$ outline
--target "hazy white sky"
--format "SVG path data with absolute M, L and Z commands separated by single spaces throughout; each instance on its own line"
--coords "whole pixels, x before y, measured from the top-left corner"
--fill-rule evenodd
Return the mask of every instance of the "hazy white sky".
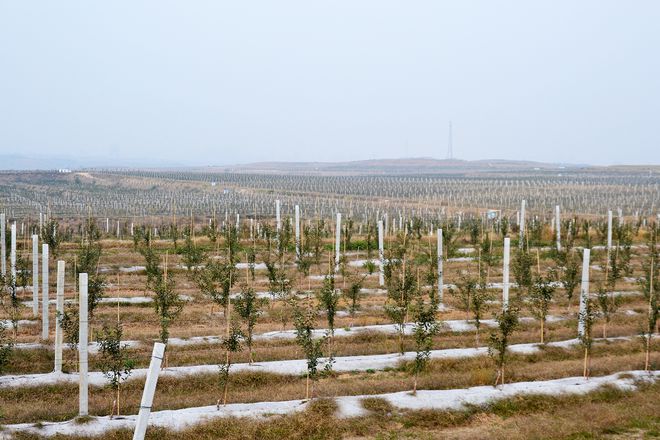
M 212 165 L 267 160 L 345 160 L 390 157 L 431 156 L 444 159 L 447 149 L 448 121 L 453 120 L 455 156 L 465 159 L 499 158 L 592 163 L 660 163 L 660 1 L 581 0 L 513 1 L 264 0 L 236 1 L 35 1 L 0 0 L 0 154 L 77 155 L 123 158 L 155 157 L 184 164 Z

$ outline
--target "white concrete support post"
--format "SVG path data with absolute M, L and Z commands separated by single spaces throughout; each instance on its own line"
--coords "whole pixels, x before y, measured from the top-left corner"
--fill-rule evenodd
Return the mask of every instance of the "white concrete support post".
M 39 262 L 38 235 L 34 234 L 32 237 L 32 278 L 33 296 L 33 316 L 37 318 L 39 311 Z
M 42 244 L 42 340 L 48 340 L 49 334 L 49 263 L 49 244 Z
M 55 358 L 54 370 L 57 374 L 62 372 L 62 368 L 63 334 L 63 330 L 60 324 L 60 319 L 64 311 L 64 292 L 65 270 L 65 261 L 59 260 L 57 264 L 57 280 L 56 299 L 56 303 L 55 352 L 54 354 Z
M 1 260 L 0 264 L 1 270 L 2 277 L 6 276 L 6 216 L 4 213 L 0 213 L 0 256 Z
M 14 221 L 11 226 L 10 249 L 10 271 L 11 279 L 10 281 L 12 286 L 16 286 L 16 278 L 17 274 L 16 263 L 17 252 L 16 245 L 17 247 L 16 238 L 16 224 Z
M 341 248 L 341 213 L 336 213 L 336 224 L 335 255 L 335 272 L 339 271 L 340 252 Z
M 578 328 L 578 337 L 582 337 L 584 335 L 585 323 L 584 321 L 586 309 L 586 305 L 589 295 L 589 277 L 590 255 L 590 249 L 584 249 L 583 254 L 582 276 L 581 283 Z
M 109 234 L 109 218 L 106 218 L 106 234 Z
M 380 263 L 379 282 L 379 286 L 384 286 L 384 250 L 383 221 L 378 221 L 378 241 L 379 257 Z
M 510 238 L 505 236 L 504 240 L 503 261 L 503 279 L 502 306 L 504 312 L 508 309 L 509 297 L 509 276 L 510 254 Z
M 281 224 L 280 207 L 280 199 L 276 200 L 276 229 L 279 236 L 279 232 L 281 228 Z
M 133 437 L 133 440 L 144 440 L 151 410 L 159 373 L 165 349 L 165 345 L 161 343 L 155 343 L 153 348 L 151 360 L 147 374 L 138 416 Z
M 608 252 L 611 249 L 612 245 L 612 210 L 608 210 L 607 225 L 607 248 Z
M 437 262 L 438 284 L 438 308 L 443 308 L 443 233 L 442 229 L 437 229 Z
M 240 214 L 238 213 L 236 213 L 236 226 L 237 234 L 239 234 L 240 228 Z
M 78 346 L 79 352 L 79 416 L 88 416 L 88 273 L 79 273 L 79 342 Z
M 520 234 L 519 243 L 519 247 L 522 248 L 524 244 L 525 224 L 525 216 L 526 204 L 526 200 L 523 199 L 521 203 L 520 220 L 520 225 L 519 230 Z
M 556 204 L 555 209 L 555 215 L 556 227 L 555 225 L 556 233 L 556 245 L 557 251 L 561 251 L 561 227 L 560 206 Z
M 299 260 L 300 258 L 300 250 L 301 246 L 300 237 L 300 212 L 299 205 L 295 205 L 295 235 L 296 255 L 296 259 Z

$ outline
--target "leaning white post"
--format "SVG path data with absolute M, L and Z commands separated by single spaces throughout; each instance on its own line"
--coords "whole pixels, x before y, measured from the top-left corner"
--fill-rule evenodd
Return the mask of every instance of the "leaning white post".
M 158 377 L 165 349 L 165 344 L 159 343 L 155 343 L 153 349 L 152 355 L 149 368 L 147 374 L 138 416 L 133 437 L 133 440 L 143 440 L 145 436 L 154 396 Z
M 16 267 L 16 224 L 14 221 L 11 226 L 11 238 L 10 245 L 11 243 L 10 252 L 10 263 L 11 285 L 16 287 L 16 274 L 17 276 Z
M 383 225 L 383 221 L 378 221 L 378 238 L 379 256 L 380 264 L 379 283 L 380 287 L 384 285 L 384 248 Z
M 578 337 L 582 337 L 584 333 L 585 322 L 584 322 L 586 310 L 586 301 L 588 300 L 589 292 L 589 276 L 590 254 L 590 249 L 584 249 L 583 257 L 582 274 L 580 296 L 579 318 L 578 325 Z
M 44 243 L 42 246 L 42 340 L 47 340 L 49 336 L 49 260 L 49 245 Z
M 503 311 L 506 311 L 508 309 L 509 297 L 509 275 L 510 253 L 510 237 L 504 238 L 503 263 L 503 292 L 502 303 Z
M 556 205 L 555 209 L 556 225 L 556 243 L 557 251 L 561 251 L 561 236 L 560 229 L 561 225 L 560 210 L 560 206 Z
M 4 213 L 0 213 L 0 254 L 1 252 L 0 258 L 1 260 L 0 265 L 1 269 L 1 273 L 3 277 L 6 275 L 6 216 Z
M 438 257 L 437 261 L 438 283 L 438 306 L 439 308 L 443 307 L 443 233 L 442 229 L 437 229 L 437 253 Z
M 32 237 L 32 271 L 33 303 L 33 315 L 34 317 L 38 316 L 39 308 L 39 264 L 38 239 L 38 235 L 34 234 Z
M 525 220 L 525 216 L 526 200 L 523 199 L 521 203 L 520 220 L 520 226 L 519 230 L 520 234 L 519 243 L 519 247 L 522 248 L 524 243 Z
M 296 256 L 296 260 L 300 259 L 300 212 L 299 205 L 295 205 L 295 236 Z
M 88 273 L 79 273 L 79 342 L 78 346 L 79 352 L 79 416 L 84 416 L 88 415 Z
M 341 232 L 341 213 L 336 213 L 336 225 L 335 256 L 335 272 L 337 272 L 339 268 L 340 254 Z
M 608 252 L 611 249 L 612 245 L 612 210 L 608 210 L 607 227 L 608 227 L 607 236 L 607 248 Z
M 56 302 L 55 351 L 55 360 L 54 371 L 58 373 L 62 372 L 62 355 L 63 333 L 60 323 L 61 316 L 64 312 L 64 289 L 65 267 L 65 261 L 59 260 L 57 266 L 57 279 Z

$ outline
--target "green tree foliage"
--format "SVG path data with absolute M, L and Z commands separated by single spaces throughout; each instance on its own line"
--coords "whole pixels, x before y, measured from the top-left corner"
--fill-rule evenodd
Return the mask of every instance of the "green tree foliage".
M 340 292 L 335 287 L 335 281 L 333 273 L 325 276 L 322 287 L 317 293 L 317 299 L 319 304 L 319 308 L 325 312 L 330 332 L 330 336 L 334 336 L 335 324 L 335 319 L 340 296 Z
M 88 273 L 88 311 L 90 320 L 93 316 L 96 308 L 104 294 L 105 286 L 105 279 L 99 273 L 98 268 L 102 252 L 102 247 L 100 241 L 101 233 L 95 220 L 88 218 L 85 223 L 82 240 L 78 248 L 75 269 L 75 277 L 76 283 L 79 283 L 79 273 Z
M 303 351 L 307 360 L 307 376 L 306 399 L 313 397 L 313 384 L 317 379 L 319 371 L 319 364 L 322 357 L 324 348 L 328 340 L 329 335 L 327 334 L 319 338 L 314 339 L 314 324 L 316 316 L 314 310 L 310 307 L 303 309 L 296 307 L 295 309 L 294 318 L 296 334 L 296 341 Z M 311 379 L 312 385 L 311 394 L 309 383 Z
M 533 283 L 532 269 L 534 262 L 534 258 L 527 248 L 523 247 L 516 251 L 512 264 L 512 269 L 517 283 L 519 295 L 523 293 L 525 289 L 528 293 L 531 288 Z
M 195 243 L 191 233 L 186 233 L 184 244 L 180 251 L 182 256 L 182 260 L 186 268 L 189 273 L 195 273 L 206 259 L 206 256 L 203 249 Z
M 415 310 L 415 322 L 413 330 L 416 354 L 413 366 L 414 374 L 414 380 L 413 393 L 417 392 L 417 382 L 419 374 L 424 371 L 428 364 L 430 357 L 430 353 L 433 346 L 433 337 L 439 333 L 439 324 L 436 319 L 435 314 L 437 304 L 432 299 L 430 303 L 425 303 L 420 294 Z
M 574 294 L 577 287 L 580 282 L 580 266 L 581 260 L 578 254 L 577 254 L 572 250 L 568 250 L 564 252 L 566 256 L 564 265 L 559 273 L 561 283 L 566 295 L 568 303 L 568 310 L 570 310 Z
M 449 293 L 456 298 L 466 314 L 466 319 L 470 320 L 470 312 L 473 298 L 477 289 L 478 283 L 477 278 L 470 276 L 469 272 L 461 273 L 456 283 L 456 288 L 450 287 Z
M 111 416 L 113 416 L 115 407 L 119 416 L 119 392 L 120 384 L 129 378 L 135 365 L 135 361 L 129 357 L 127 346 L 126 344 L 122 345 L 121 341 L 123 333 L 122 325 L 118 323 L 111 325 L 104 323 L 103 327 L 96 335 L 96 339 L 99 345 L 99 356 L 97 361 L 98 367 L 103 373 L 108 381 L 109 388 L 116 394 L 116 398 Z
M 4 373 L 5 370 L 9 363 L 9 362 L 13 347 L 13 341 L 10 337 L 3 322 L 0 322 L 0 374 Z
M 659 315 L 660 315 L 658 298 L 659 294 L 659 283 L 660 265 L 658 259 L 660 253 L 657 248 L 658 244 L 658 225 L 654 223 L 650 226 L 647 241 L 649 252 L 645 260 L 642 265 L 643 276 L 638 281 L 648 305 L 646 321 L 642 326 L 641 335 L 645 348 L 645 370 L 649 372 L 650 364 L 650 355 L 652 344 L 652 339 L 657 327 Z
M 528 304 L 531 314 L 540 321 L 540 340 L 542 344 L 545 343 L 545 326 L 550 306 L 554 297 L 555 289 L 552 278 L 549 276 L 547 277 L 537 277 L 534 282 L 530 291 Z
M 585 305 L 584 310 L 580 312 L 579 319 L 584 323 L 583 332 L 579 337 L 580 343 L 584 350 L 583 377 L 588 378 L 590 375 L 590 360 L 593 343 L 593 326 L 596 316 L 596 312 L 592 298 L 585 298 Z
M 226 405 L 229 381 L 229 374 L 232 361 L 232 355 L 242 350 L 244 335 L 237 323 L 233 322 L 230 327 L 227 334 L 221 342 L 221 347 L 224 348 L 226 354 L 224 362 L 219 364 L 219 384 L 223 395 L 222 399 L 223 405 Z M 219 400 L 218 402 L 218 410 L 219 408 Z
M 265 305 L 267 301 L 265 298 L 258 298 L 253 288 L 246 285 L 241 286 L 241 294 L 234 300 L 234 308 L 245 325 L 246 329 L 245 336 L 245 343 L 249 352 L 249 362 L 253 363 L 253 357 L 252 348 L 254 328 L 258 320 L 262 313 L 262 309 Z
M 362 297 L 361 291 L 365 278 L 364 276 L 360 277 L 354 277 L 350 279 L 349 283 L 349 287 L 344 290 L 344 296 L 349 305 L 349 313 L 353 318 L 357 312 L 360 308 L 360 301 Z
M 395 325 L 397 330 L 399 342 L 399 350 L 402 355 L 404 351 L 403 338 L 405 328 L 405 324 L 411 302 L 414 298 L 417 289 L 417 285 L 415 277 L 409 264 L 407 268 L 404 260 L 403 264 L 400 259 L 395 259 L 389 258 L 384 267 L 384 279 L 387 292 L 387 297 L 385 305 L 385 312 Z
M 61 242 L 62 244 L 63 236 L 59 230 L 59 224 L 55 219 L 51 219 L 44 223 L 42 228 L 40 232 L 41 239 L 43 243 L 48 244 L 49 248 L 49 253 L 53 258 L 57 258 L 59 254 L 59 249 Z
M 235 266 L 228 261 L 221 261 L 217 259 L 211 259 L 206 266 L 198 271 L 196 279 L 197 284 L 202 293 L 210 298 L 216 304 L 224 309 L 225 316 L 228 316 L 227 310 L 232 286 L 234 285 L 236 277 L 235 270 Z
M 517 328 L 519 324 L 518 313 L 518 309 L 513 307 L 509 307 L 496 316 L 496 320 L 498 325 L 495 333 L 491 333 L 489 343 L 488 354 L 494 361 L 496 365 L 496 372 L 495 387 L 498 383 L 505 384 L 505 367 L 508 356 L 508 348 L 510 344 L 510 339 L 513 333 Z
M 598 305 L 604 319 L 603 322 L 603 338 L 607 338 L 607 329 L 612 317 L 616 312 L 621 302 L 621 297 L 614 295 L 614 291 L 609 295 L 607 291 L 601 284 L 597 291 L 597 297 Z

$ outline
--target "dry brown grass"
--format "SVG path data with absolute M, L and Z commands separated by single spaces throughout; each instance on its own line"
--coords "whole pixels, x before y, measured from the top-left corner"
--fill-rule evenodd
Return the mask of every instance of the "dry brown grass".
M 3 410 L 3 423 L 35 422 L 41 420 L 65 420 L 76 416 L 77 385 L 72 384 L 44 386 L 33 388 L 4 389 L 0 397 L 0 406 Z M 333 397 L 345 395 L 375 394 L 408 390 L 412 388 L 412 378 L 403 365 L 401 368 L 385 371 L 335 374 L 320 379 L 315 387 L 317 397 Z M 494 380 L 494 369 L 491 360 L 485 356 L 476 358 L 436 360 L 432 361 L 428 371 L 419 378 L 419 389 L 449 389 L 492 384 Z M 229 403 L 300 399 L 304 397 L 305 381 L 303 377 L 287 376 L 259 373 L 236 373 L 231 376 Z M 514 356 L 508 366 L 510 382 L 542 380 L 582 375 L 582 352 L 577 349 L 571 351 L 553 350 L 529 356 Z M 159 379 L 154 406 L 158 409 L 174 409 L 215 404 L 219 393 L 216 374 L 207 374 L 179 378 L 163 377 Z M 634 343 L 621 343 L 595 349 L 591 372 L 594 376 L 611 374 L 618 371 L 637 369 L 643 367 L 643 359 Z M 143 383 L 142 379 L 126 382 L 122 389 L 122 407 L 124 413 L 133 413 L 139 405 Z M 103 415 L 108 414 L 112 400 L 109 391 L 103 388 L 92 387 L 90 394 L 90 414 Z M 656 355 L 655 362 L 660 361 Z

